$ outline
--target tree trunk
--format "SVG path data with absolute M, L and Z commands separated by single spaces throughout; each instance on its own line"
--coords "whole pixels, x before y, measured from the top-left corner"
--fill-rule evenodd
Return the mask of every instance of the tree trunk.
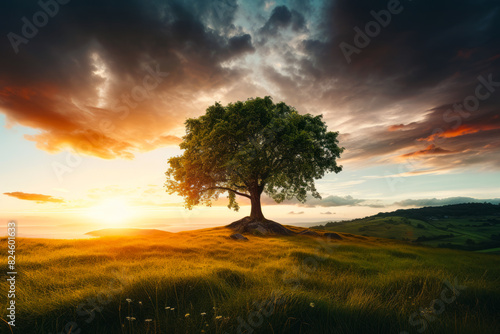
M 249 188 L 251 203 L 251 211 L 250 216 L 245 217 L 226 226 L 240 233 L 258 233 L 258 235 L 292 235 L 295 233 L 276 222 L 266 219 L 262 213 L 261 202 L 261 194 L 263 190 L 263 185 L 259 186 L 258 183 L 254 183 L 252 187 Z
M 250 218 L 257 221 L 264 221 L 265 219 L 263 214 L 262 211 L 260 199 L 261 199 L 261 193 L 258 191 L 253 191 L 255 192 L 251 192 L 251 211 Z

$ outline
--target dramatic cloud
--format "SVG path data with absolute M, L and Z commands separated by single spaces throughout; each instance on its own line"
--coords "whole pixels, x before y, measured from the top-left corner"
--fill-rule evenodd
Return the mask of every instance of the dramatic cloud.
M 51 152 L 56 152 L 66 148 L 107 159 L 117 157 L 132 158 L 135 153 L 179 143 L 179 129 L 186 117 L 199 113 L 216 100 L 216 93 L 241 79 L 245 74 L 238 68 L 228 68 L 225 63 L 254 51 L 251 36 L 233 25 L 234 14 L 238 7 L 235 1 L 186 1 L 146 2 L 132 0 L 100 2 L 92 1 L 72 2 L 60 7 L 56 15 L 32 37 L 20 44 L 4 39 L 0 46 L 3 61 L 0 65 L 0 111 L 6 114 L 10 125 L 18 124 L 39 130 L 38 134 L 27 136 L 26 139 L 35 141 L 38 148 Z M 28 3 L 13 2 L 1 10 L 2 33 L 5 37 L 10 31 L 23 39 L 23 17 L 31 18 L 33 14 L 42 10 L 35 0 Z M 212 95 L 208 102 L 203 99 Z
M 395 131 L 405 128 L 405 125 L 403 124 L 400 124 L 396 125 L 392 125 L 388 127 L 388 131 Z
M 280 29 L 291 27 L 293 31 L 298 32 L 305 29 L 305 20 L 303 16 L 298 12 L 294 10 L 290 10 L 285 6 L 279 6 L 274 9 L 270 17 L 264 26 L 261 28 L 260 32 L 264 35 L 272 36 L 277 34 Z
M 457 204 L 466 203 L 485 203 L 500 204 L 500 198 L 492 199 L 478 199 L 467 197 L 449 197 L 451 198 L 438 199 L 434 198 L 430 199 L 407 199 L 393 204 L 405 207 L 410 206 L 420 207 L 427 206 L 437 206 Z
M 436 133 L 426 138 L 417 139 L 419 141 L 423 141 L 432 142 L 442 138 L 453 138 L 463 136 L 470 134 L 474 134 L 483 131 L 497 130 L 500 129 L 500 124 L 478 124 L 477 126 L 465 125 L 458 126 L 457 128 L 452 128 L 447 130 L 440 133 Z M 499 117 L 493 117 L 492 120 L 493 121 Z
M 134 154 L 177 143 L 184 133 L 182 125 L 186 118 L 198 116 L 214 101 L 229 102 L 259 95 L 271 95 L 294 106 L 302 113 L 323 114 L 330 129 L 340 131 L 341 146 L 347 147 L 341 161 L 346 167 L 394 163 L 410 158 L 419 169 L 446 170 L 469 167 L 498 171 L 500 155 L 500 99 L 500 3 L 495 0 L 485 0 L 479 5 L 474 0 L 402 1 L 396 12 L 387 17 L 388 0 L 288 1 L 283 2 L 230 0 L 148 1 L 131 0 L 89 1 L 60 5 L 57 14 L 23 43 L 12 45 L 7 37 L 0 45 L 3 60 L 0 66 L 0 112 L 6 114 L 9 126 L 19 124 L 39 131 L 25 137 L 44 150 L 54 153 L 66 148 L 103 158 L 133 158 Z M 42 8 L 35 2 L 9 2 L 0 13 L 1 31 L 6 36 L 11 32 L 23 37 L 23 16 L 30 20 Z M 357 50 L 347 56 L 342 42 L 350 45 Z M 385 19 L 376 32 L 364 32 Z
M 19 199 L 24 200 L 35 201 L 38 203 L 49 203 L 47 202 L 56 203 L 64 203 L 64 199 L 56 198 L 51 196 L 39 194 L 35 194 L 20 192 L 9 192 L 3 194 L 5 195 Z
M 402 157 L 406 158 L 407 157 L 414 157 L 424 155 L 444 154 L 446 154 L 455 153 L 452 151 L 446 150 L 435 146 L 434 144 L 427 146 L 424 150 L 419 150 L 419 151 L 408 153 L 401 156 Z
M 391 15 L 390 22 L 377 33 L 359 37 L 358 31 L 364 31 L 367 23 L 377 22 L 373 15 L 387 9 L 387 1 L 358 1 L 340 0 L 324 3 L 317 31 L 301 41 L 301 47 L 284 46 L 281 69 L 267 68 L 266 77 L 278 90 L 301 110 L 322 111 L 331 128 L 342 131 L 341 144 L 347 148 L 342 160 L 347 164 L 385 163 L 397 161 L 397 157 L 407 154 L 428 167 L 461 168 L 475 164 L 485 168 L 498 169 L 499 148 L 493 139 L 498 135 L 500 100 L 500 3 L 486 0 L 480 7 L 473 1 L 442 1 L 429 13 L 430 1 L 401 2 L 400 14 Z M 434 145 L 440 148 L 429 154 L 411 155 L 424 149 L 430 145 L 418 141 L 432 136 L 442 140 Z M 343 41 L 355 47 L 360 51 L 350 55 L 350 64 L 339 46 Z M 456 152 L 448 158 L 433 159 L 445 151 Z M 465 126 L 468 130 L 462 133 L 459 126 Z

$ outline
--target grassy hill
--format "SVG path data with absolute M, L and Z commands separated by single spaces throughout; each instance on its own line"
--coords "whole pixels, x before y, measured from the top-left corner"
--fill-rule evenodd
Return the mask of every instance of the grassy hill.
M 128 237 L 106 237 L 78 240 L 18 239 L 17 260 L 16 326 L 14 333 L 258 333 L 399 333 L 403 331 L 410 333 L 498 333 L 500 300 L 500 257 L 496 255 L 415 246 L 398 241 L 339 233 L 341 240 L 301 235 L 282 237 L 262 237 L 247 235 L 249 241 L 238 241 L 228 238 L 231 232 L 224 227 L 177 233 L 150 233 L 146 236 Z M 11 333 L 6 323 L 0 322 L 0 333 Z M 6 310 L 6 292 L 0 296 L 0 306 Z M 5 292 L 8 286 L 5 277 L 1 277 L 0 288 Z M 0 273 L 8 272 L 5 260 L 0 266 Z
M 333 222 L 314 227 L 316 228 L 382 238 L 388 238 L 409 241 L 428 246 L 487 252 L 500 253 L 500 206 L 487 203 L 470 203 L 435 207 L 428 207 L 416 209 L 399 210 L 392 212 L 380 213 L 376 215 L 351 221 Z

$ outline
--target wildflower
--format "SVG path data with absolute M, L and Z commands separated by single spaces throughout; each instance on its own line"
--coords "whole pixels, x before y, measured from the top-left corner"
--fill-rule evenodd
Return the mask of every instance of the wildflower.
M 167 306 L 167 307 L 164 308 L 167 310 L 169 310 L 171 308 Z
M 315 304 L 311 302 L 310 305 L 310 307 L 314 308 L 315 306 Z
M 126 319 L 130 321 L 131 317 L 127 316 Z
M 189 312 L 188 314 L 187 312 L 185 315 L 186 318 L 190 316 Z
M 171 311 L 174 311 L 176 309 L 174 308 L 170 308 Z
M 222 316 L 216 316 L 215 320 L 216 319 L 218 320 L 222 319 Z
M 145 319 L 145 322 L 152 322 L 152 319 Z
M 142 305 L 142 301 L 139 301 L 139 305 Z
M 426 309 L 421 309 L 420 312 L 422 314 L 432 314 L 436 311 L 432 308 L 424 308 Z
M 131 317 L 130 319 L 131 321 L 135 321 L 137 319 L 135 317 Z
M 129 298 L 128 298 L 125 300 L 129 303 L 130 303 L 133 301 Z
M 203 312 L 202 311 L 201 316 L 205 316 L 206 314 L 207 313 Z

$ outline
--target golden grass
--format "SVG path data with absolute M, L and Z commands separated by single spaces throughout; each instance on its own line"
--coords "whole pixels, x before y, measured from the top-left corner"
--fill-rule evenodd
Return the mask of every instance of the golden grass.
M 428 307 L 433 300 L 439 299 L 446 280 L 453 282 L 455 278 L 466 288 L 431 321 L 420 315 L 415 319 L 426 320 L 425 333 L 493 333 L 498 327 L 497 313 L 500 295 L 499 282 L 500 256 L 412 246 L 387 239 L 366 238 L 340 233 L 344 240 L 336 241 L 304 236 L 282 237 L 260 237 L 249 235 L 249 242 L 234 241 L 228 238 L 231 232 L 226 227 L 144 237 L 107 237 L 82 240 L 18 239 L 17 260 L 17 325 L 26 333 L 72 332 L 93 333 L 198 333 L 252 333 L 398 333 L 403 330 L 413 332 L 424 327 L 410 322 L 412 314 Z M 2 305 L 6 305 L 6 293 L 1 296 Z M 7 286 L 4 280 L 1 284 L 3 292 Z M 4 264 L 1 272 L 8 271 Z

